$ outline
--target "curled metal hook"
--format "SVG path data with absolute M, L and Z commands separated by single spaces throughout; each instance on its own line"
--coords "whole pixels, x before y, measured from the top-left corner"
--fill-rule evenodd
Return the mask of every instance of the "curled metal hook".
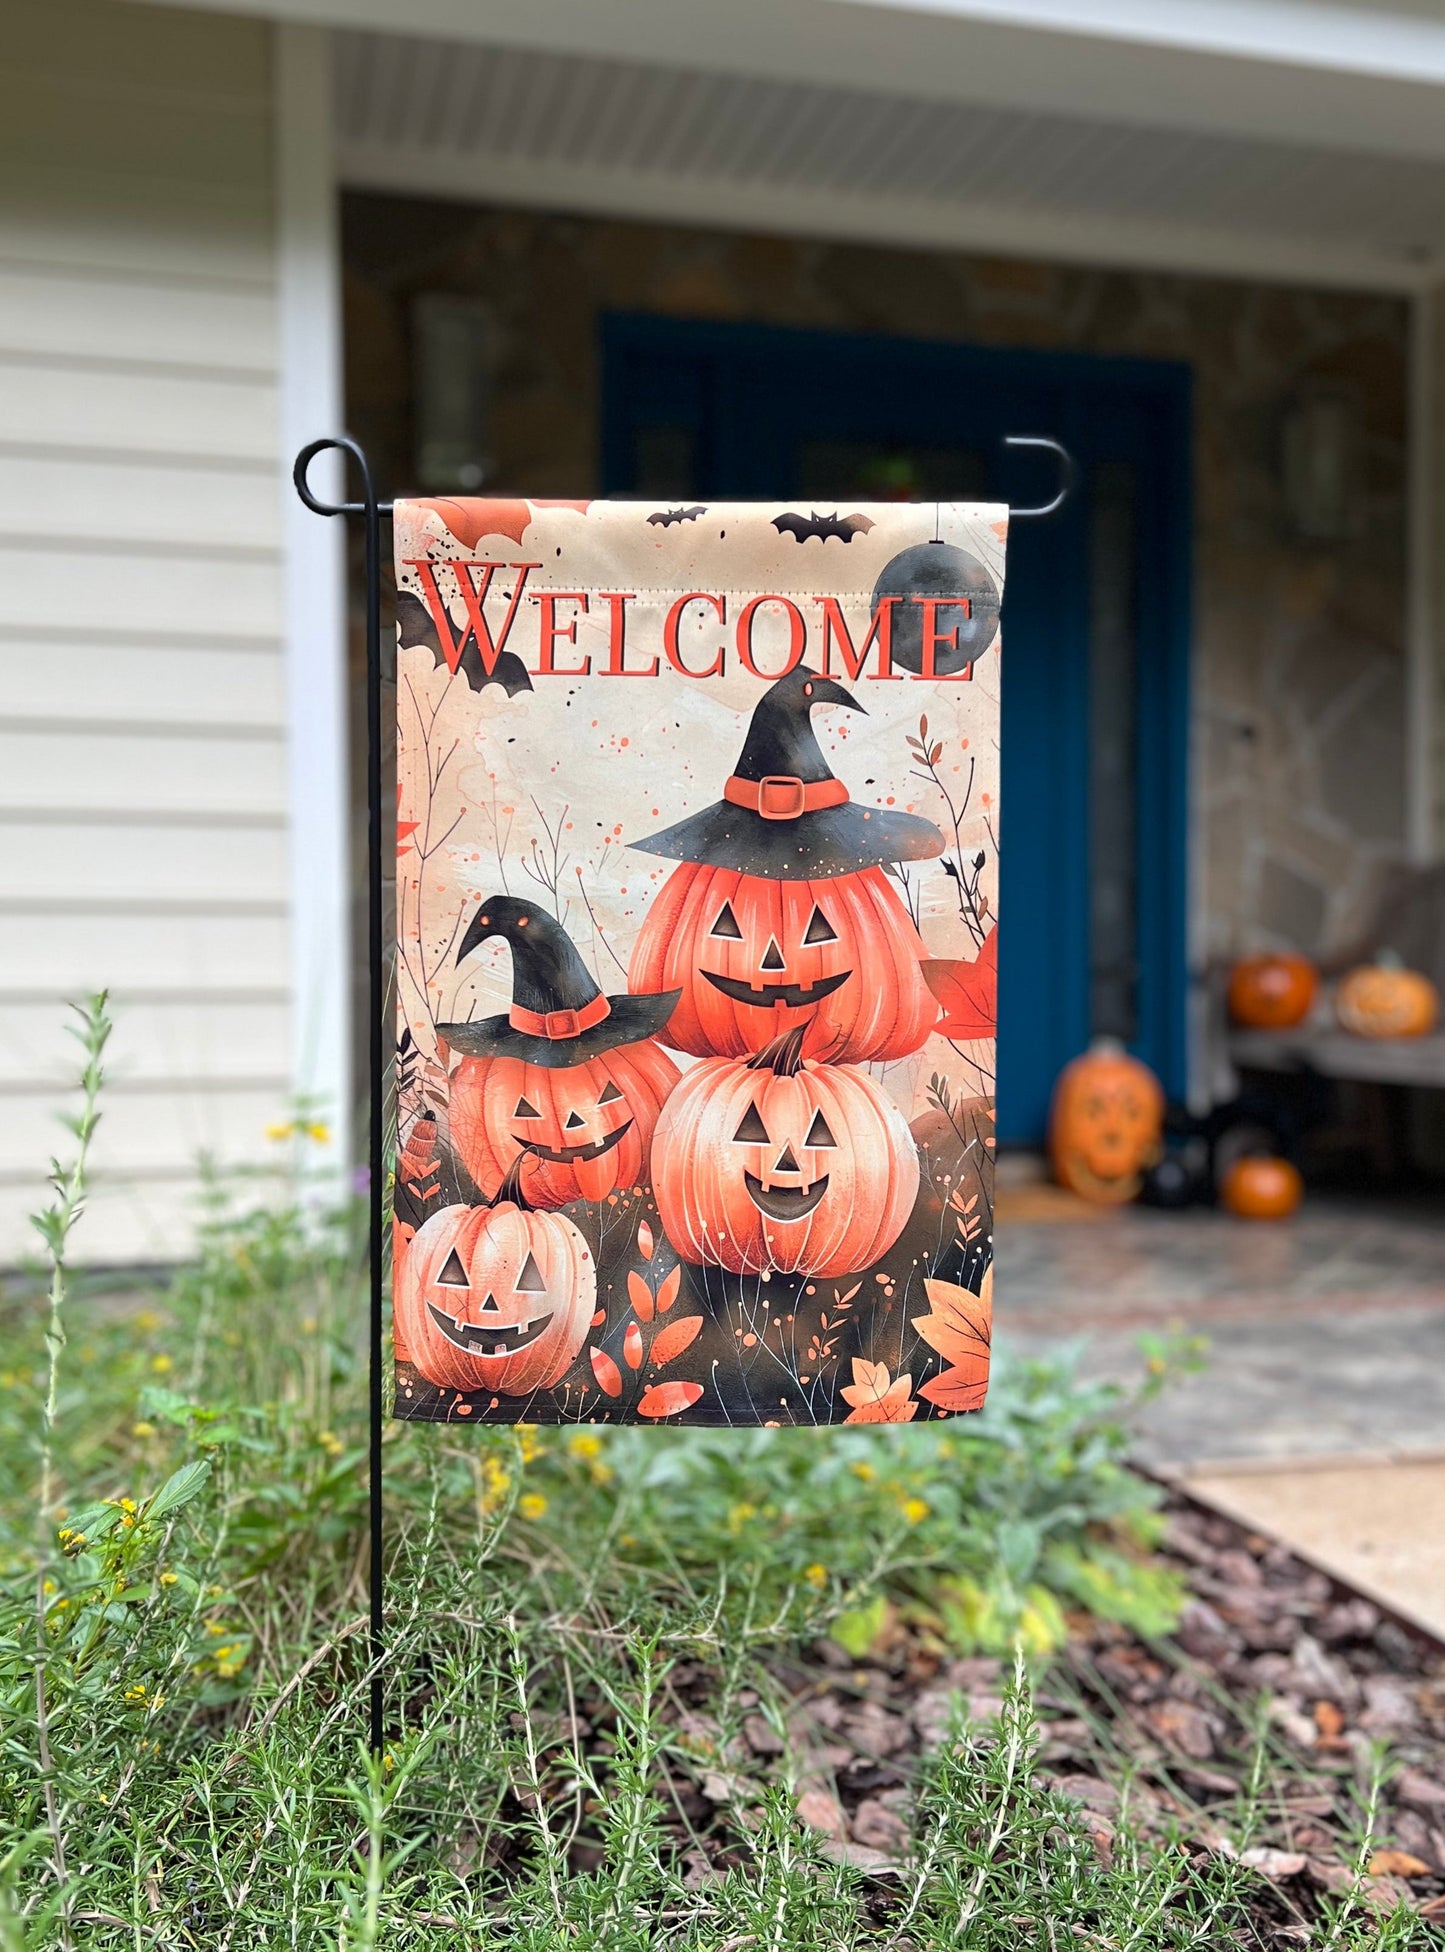
M 1065 505 L 1076 483 L 1078 470 L 1074 459 L 1067 449 L 1056 439 L 1046 436 L 1007 435 L 1002 443 L 1006 448 L 1043 450 L 1056 455 L 1059 463 L 1058 487 L 1052 499 L 1036 507 L 1009 507 L 1010 521 L 1042 518 L 1054 514 Z
M 298 453 L 293 469 L 293 482 L 300 500 L 310 511 L 324 516 L 345 515 L 364 515 L 385 519 L 392 514 L 392 504 L 377 502 L 369 462 L 359 443 L 349 436 L 322 437 L 310 443 Z M 319 500 L 310 490 L 307 479 L 310 463 L 320 454 L 329 451 L 340 451 L 350 455 L 356 464 L 362 480 L 363 498 L 360 502 L 327 503 Z

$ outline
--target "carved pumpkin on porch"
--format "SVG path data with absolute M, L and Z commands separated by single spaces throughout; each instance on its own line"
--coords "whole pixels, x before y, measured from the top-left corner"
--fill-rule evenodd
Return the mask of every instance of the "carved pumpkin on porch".
M 1292 953 L 1273 953 L 1250 957 L 1235 964 L 1230 974 L 1227 993 L 1228 1008 L 1235 1022 L 1245 1027 L 1279 1030 L 1297 1025 L 1308 1016 L 1318 992 L 1318 976 L 1314 965 L 1304 956 Z
M 944 840 L 933 823 L 912 814 L 857 805 L 829 767 L 811 727 L 811 710 L 824 703 L 862 709 L 844 687 L 801 664 L 770 687 L 755 707 L 742 751 L 721 801 L 634 846 L 680 862 L 653 902 L 634 946 L 628 980 L 633 990 L 682 990 L 665 1036 L 677 1048 L 699 1056 L 738 1056 L 759 1051 L 786 1030 L 803 1028 L 808 1054 L 839 1062 L 901 1058 L 922 1046 L 940 1013 L 919 966 L 928 952 L 884 869 L 894 862 L 940 855 Z
M 691 1069 L 668 1101 L 658 1125 L 653 1183 L 663 1227 L 678 1253 L 690 1261 L 720 1266 L 736 1274 L 779 1272 L 834 1277 L 868 1267 L 895 1243 L 912 1209 L 920 1178 L 917 1152 L 902 1112 L 866 1072 L 853 1066 L 809 1063 L 802 1058 L 803 1026 L 786 1032 L 750 1060 L 714 1058 Z
M 1121 1204 L 1138 1196 L 1144 1170 L 1161 1155 L 1165 1097 L 1151 1070 L 1112 1039 L 1099 1039 L 1090 1051 L 1066 1064 L 1056 1084 L 1050 1116 L 1049 1149 L 1056 1181 L 1085 1198 L 1101 1204 Z
M 1384 954 L 1373 964 L 1364 965 L 1348 973 L 1341 981 L 1336 996 L 1336 1013 L 1343 1028 L 1360 1036 L 1379 1039 L 1404 1038 L 1426 1035 L 1434 1028 L 1438 1010 L 1438 994 L 1427 976 L 1404 968 L 1397 959 Z
M 420 1374 L 437 1386 L 518 1396 L 557 1383 L 581 1351 L 596 1304 L 596 1266 L 583 1236 L 565 1215 L 532 1210 L 522 1197 L 515 1165 L 490 1206 L 450 1206 L 426 1221 L 408 1245 L 394 1285 L 397 1350 L 405 1349 Z
M 681 1074 L 671 1057 L 653 1039 L 677 1001 L 677 992 L 603 997 L 562 925 L 531 903 L 502 895 L 483 900 L 458 949 L 458 961 L 491 936 L 504 937 L 512 953 L 513 1001 L 509 1013 L 474 1023 L 441 1023 L 437 1034 L 446 1051 L 461 1054 L 449 1081 L 449 1127 L 453 1148 L 483 1193 L 491 1196 L 520 1152 L 520 1184 L 531 1206 L 553 1209 L 580 1198 L 595 1201 L 646 1178 L 657 1113 Z

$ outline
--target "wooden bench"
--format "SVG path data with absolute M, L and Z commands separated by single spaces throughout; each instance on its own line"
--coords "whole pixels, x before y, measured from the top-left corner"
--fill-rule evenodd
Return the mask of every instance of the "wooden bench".
M 1362 1038 L 1338 1029 L 1301 1027 L 1287 1031 L 1235 1030 L 1229 1036 L 1228 1052 L 1236 1068 L 1280 1072 L 1311 1071 L 1320 1076 L 1379 1084 L 1445 1087 L 1445 1032 L 1412 1039 L 1375 1040 Z

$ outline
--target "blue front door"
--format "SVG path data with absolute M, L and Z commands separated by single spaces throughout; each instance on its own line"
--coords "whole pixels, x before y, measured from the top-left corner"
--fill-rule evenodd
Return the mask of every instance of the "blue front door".
M 1080 464 L 1079 488 L 1061 515 L 1011 526 L 1004 613 L 999 1075 L 1000 1141 L 1037 1144 L 1057 1070 L 1098 1035 L 1116 1035 L 1155 1069 L 1174 1097 L 1185 1091 L 1185 843 L 1190 510 L 1188 372 L 1174 365 L 626 316 L 603 322 L 603 478 L 607 494 L 834 500 L 872 495 L 1035 502 L 1052 494 L 1050 464 L 1003 450 L 1006 433 L 1050 433 L 1065 442 Z

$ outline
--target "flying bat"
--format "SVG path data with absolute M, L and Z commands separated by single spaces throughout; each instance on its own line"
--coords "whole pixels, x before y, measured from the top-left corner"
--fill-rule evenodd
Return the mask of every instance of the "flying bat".
M 871 519 L 860 513 L 840 517 L 837 513 L 821 515 L 812 510 L 808 516 L 797 513 L 788 513 L 773 519 L 773 525 L 781 535 L 791 534 L 800 545 L 815 536 L 825 542 L 835 537 L 847 544 L 856 534 L 869 532 L 875 525 Z
M 706 505 L 695 505 L 687 507 L 679 507 L 652 513 L 647 518 L 648 525 L 657 526 L 670 526 L 686 522 L 696 521 L 701 514 L 706 512 Z
M 481 692 L 488 683 L 500 683 L 509 697 L 533 689 L 531 679 L 521 659 L 514 653 L 503 651 L 495 657 L 492 672 L 488 675 L 474 636 L 470 636 L 457 664 L 473 691 Z M 435 665 L 441 665 L 445 660 L 435 624 L 425 604 L 412 592 L 400 589 L 395 600 L 399 645 L 405 648 L 423 646 L 432 650 Z

